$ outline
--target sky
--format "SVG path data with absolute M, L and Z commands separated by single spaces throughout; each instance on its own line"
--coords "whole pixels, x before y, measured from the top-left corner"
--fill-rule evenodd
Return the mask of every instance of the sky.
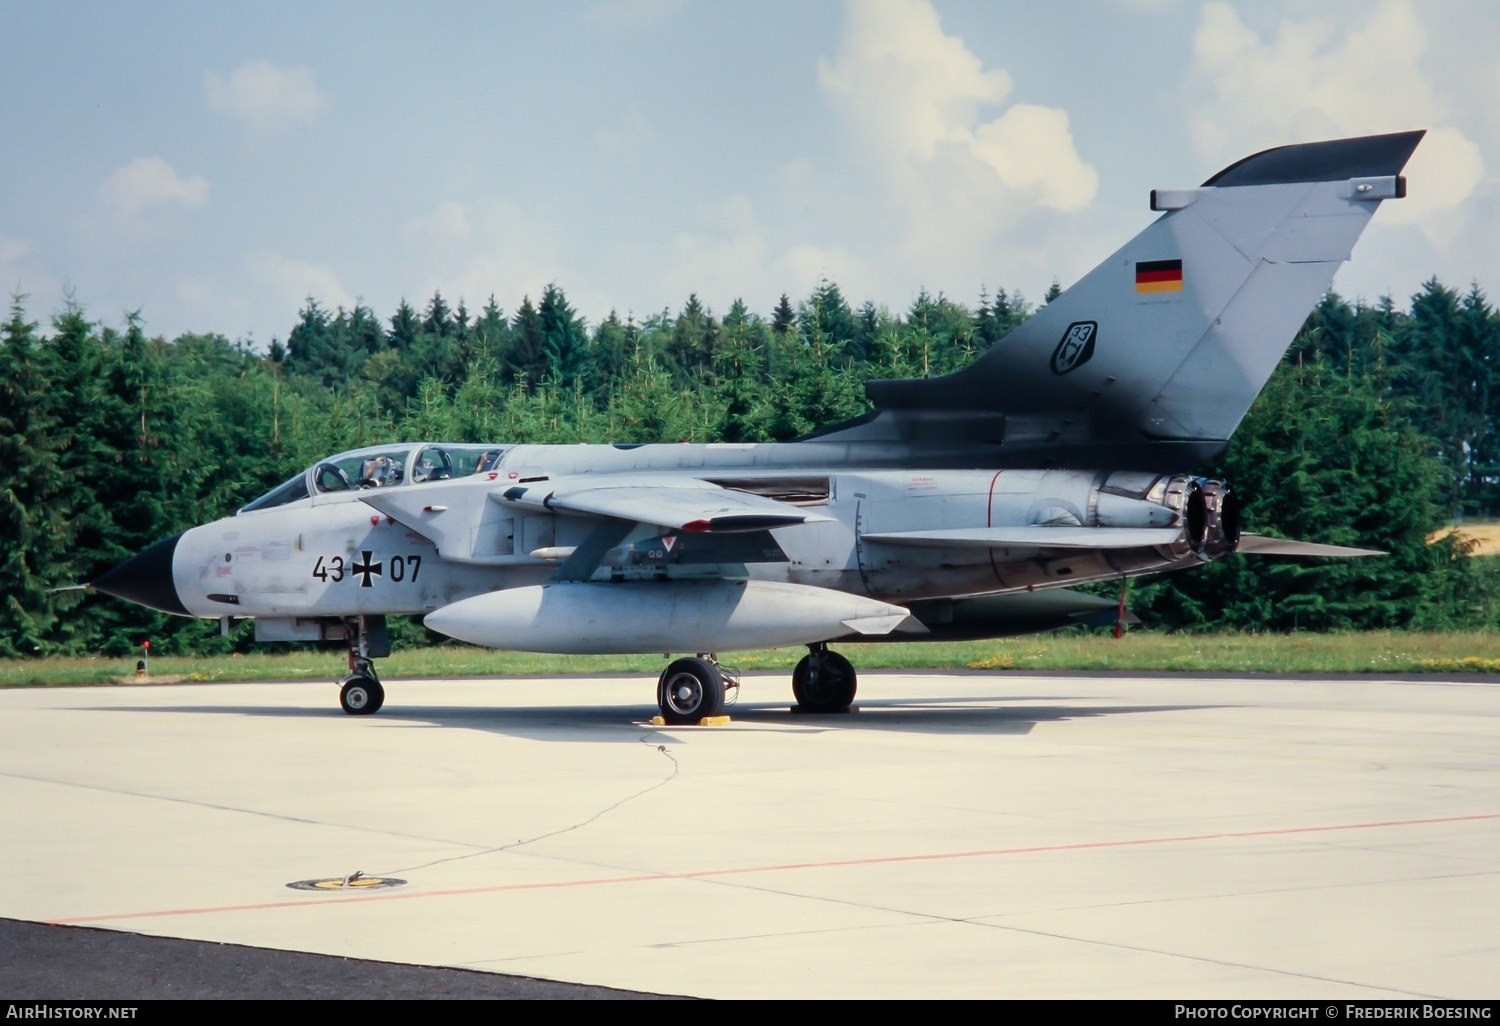
M 796 301 L 830 279 L 850 298 L 904 311 L 923 288 L 971 305 L 1000 287 L 1037 301 L 1055 279 L 1066 287 L 1146 225 L 1150 189 L 1193 186 L 1247 154 L 1285 143 L 1421 128 L 1429 132 L 1407 169 L 1409 197 L 1384 204 L 1334 285 L 1348 299 L 1407 301 L 1426 279 L 1500 289 L 1500 61 L 1500 6 L 1487 0 L 1053 0 L 849 0 L 502 2 L 139 3 L 0 0 L 0 282 L 44 322 L 71 301 L 108 325 L 137 310 L 153 336 L 209 331 L 262 347 L 288 334 L 309 296 L 327 308 L 363 303 L 387 319 L 403 298 L 421 309 L 436 290 L 476 311 L 491 297 L 508 313 L 555 282 L 589 321 L 680 309 L 691 292 L 721 315 L 737 297 L 767 317 L 783 292 Z

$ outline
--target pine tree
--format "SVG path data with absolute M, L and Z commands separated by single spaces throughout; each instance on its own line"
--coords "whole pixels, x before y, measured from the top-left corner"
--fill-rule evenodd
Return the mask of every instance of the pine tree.
M 336 318 L 309 296 L 299 315 L 299 322 L 288 335 L 286 367 L 289 373 L 314 378 L 327 388 L 346 386 L 362 364 L 365 356 L 364 347 L 355 345 L 348 332 L 348 317 L 340 307 Z
M 582 380 L 589 354 L 587 329 L 582 319 L 569 304 L 562 289 L 554 283 L 545 288 L 537 313 L 544 342 L 546 364 L 542 374 L 567 387 Z
M 884 329 L 889 318 L 884 310 L 876 307 L 872 301 L 867 300 L 855 314 L 855 341 L 845 350 L 855 355 L 858 362 L 868 364 L 876 358 L 878 337 Z
M 511 343 L 504 355 L 504 368 L 506 379 L 512 382 L 524 382 L 526 391 L 533 392 L 545 378 L 550 368 L 550 359 L 540 317 L 527 295 L 512 322 Z
M 453 333 L 454 326 L 450 316 L 451 311 L 448 305 L 441 295 L 440 290 L 435 290 L 421 324 L 422 331 L 426 334 L 441 337 L 445 337 Z
M 764 384 L 759 375 L 764 363 L 762 336 L 767 333 L 763 323 L 751 315 L 741 299 L 736 299 L 723 320 L 722 335 L 713 355 L 712 378 L 709 400 L 710 407 L 717 412 L 717 423 L 713 433 L 714 440 L 728 442 L 765 441 L 759 423 L 765 419 Z
M 57 575 L 68 573 L 67 557 L 71 533 L 58 501 L 64 482 L 59 470 L 57 430 L 61 416 L 56 393 L 48 387 L 36 334 L 37 324 L 24 319 L 24 295 L 12 296 L 11 317 L 0 329 L 0 536 L 6 539 L 0 566 L 0 657 L 37 656 L 52 647 L 50 634 L 55 621 L 54 602 L 48 588 L 70 583 Z
M 1449 492 L 1445 504 L 1456 515 L 1463 506 L 1463 483 L 1469 475 L 1467 442 L 1473 430 L 1472 415 L 1465 400 L 1473 382 L 1464 350 L 1464 320 L 1459 295 L 1433 278 L 1426 282 L 1412 301 L 1410 323 L 1397 335 L 1394 356 L 1399 365 L 1394 384 L 1396 394 L 1412 399 L 1412 415 L 1420 430 L 1437 441 L 1439 454 L 1449 468 Z
M 1500 430 L 1495 423 L 1500 414 L 1500 312 L 1489 305 L 1478 284 L 1474 283 L 1463 301 L 1460 346 L 1463 354 L 1461 366 L 1465 383 L 1463 398 L 1468 411 L 1467 472 L 1461 486 L 1464 513 L 1472 515 L 1493 516 L 1500 513 Z
M 859 334 L 853 313 L 837 284 L 827 279 L 820 279 L 810 298 L 799 307 L 799 325 L 804 336 L 810 338 L 819 332 L 831 349 L 842 354 L 847 362 L 861 362 L 868 356 L 856 345 Z
M 702 303 L 696 293 L 692 293 L 673 323 L 666 351 L 666 366 L 678 382 L 686 385 L 711 365 L 719 336 L 719 326 L 712 314 Z
M 386 350 L 390 344 L 378 318 L 370 308 L 357 302 L 353 309 L 348 313 L 346 330 L 350 346 L 354 350 L 369 356 Z
M 390 319 L 391 327 L 388 337 L 389 345 L 400 352 L 408 351 L 414 347 L 422 328 L 415 311 L 403 297 L 396 312 Z
M 492 293 L 480 314 L 475 320 L 468 342 L 464 348 L 463 359 L 466 367 L 472 364 L 482 352 L 492 359 L 497 358 L 505 349 L 508 339 L 508 322 Z
M 615 383 L 630 372 L 633 355 L 631 333 L 612 308 L 608 315 L 596 328 L 590 348 L 589 374 L 586 383 L 587 390 L 601 405 L 607 402 L 608 396 Z
M 500 437 L 505 392 L 500 383 L 500 365 L 489 349 L 490 332 L 483 330 L 478 333 L 479 341 L 473 358 L 468 362 L 465 378 L 455 394 L 453 404 L 458 425 L 454 438 L 460 441 L 483 443 L 494 443 L 508 440 Z
M 783 292 L 773 313 L 771 326 L 773 331 L 780 336 L 785 336 L 795 323 L 796 316 L 787 294 Z
M 1003 287 L 996 291 L 991 302 L 982 291 L 979 307 L 973 318 L 972 329 L 972 344 L 980 351 L 986 350 L 1005 338 L 1025 321 L 1029 315 L 1025 300 L 1018 292 L 1012 297 Z

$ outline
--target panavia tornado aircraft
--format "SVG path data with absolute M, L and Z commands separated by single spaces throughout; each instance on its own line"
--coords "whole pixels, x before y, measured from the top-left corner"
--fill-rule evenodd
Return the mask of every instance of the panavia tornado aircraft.
M 691 723 L 720 712 L 730 687 L 714 653 L 806 644 L 791 681 L 798 707 L 812 713 L 848 709 L 857 691 L 855 670 L 830 642 L 991 638 L 1114 618 L 1114 603 L 1067 586 L 1185 568 L 1240 552 L 1319 556 L 1374 553 L 1241 534 L 1238 504 L 1228 485 L 1191 472 L 1221 451 L 1380 203 L 1406 194 L 1402 171 L 1422 131 L 1279 147 L 1247 157 L 1194 188 L 1151 192 L 1156 221 L 964 370 L 937 379 L 869 381 L 872 413 L 792 442 L 775 444 L 517 445 L 393 444 L 329 457 L 228 517 L 161 541 L 91 582 L 96 590 L 175 614 L 255 620 L 257 640 L 346 640 L 350 659 L 340 703 L 349 714 L 376 713 L 385 698 L 372 661 L 388 653 L 386 615 L 425 615 L 426 626 L 476 645 L 552 653 L 683 653 L 660 674 L 656 698 L 667 723 Z

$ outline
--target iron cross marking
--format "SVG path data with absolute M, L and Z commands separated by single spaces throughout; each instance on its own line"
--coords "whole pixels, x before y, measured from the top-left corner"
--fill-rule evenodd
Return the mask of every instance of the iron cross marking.
M 366 588 L 372 587 L 371 576 L 383 576 L 382 572 L 383 562 L 371 562 L 374 553 L 366 549 L 362 554 L 362 560 L 351 565 L 350 569 L 351 573 L 360 576 L 360 588 Z

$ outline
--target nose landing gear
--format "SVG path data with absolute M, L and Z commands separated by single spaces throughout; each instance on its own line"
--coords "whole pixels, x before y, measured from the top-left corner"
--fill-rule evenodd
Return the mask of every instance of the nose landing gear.
M 385 699 L 384 689 L 378 678 L 374 664 L 374 658 L 390 655 L 389 638 L 383 616 L 346 617 L 344 622 L 348 651 L 349 675 L 341 681 L 340 706 L 349 715 L 372 715 L 382 707 Z

